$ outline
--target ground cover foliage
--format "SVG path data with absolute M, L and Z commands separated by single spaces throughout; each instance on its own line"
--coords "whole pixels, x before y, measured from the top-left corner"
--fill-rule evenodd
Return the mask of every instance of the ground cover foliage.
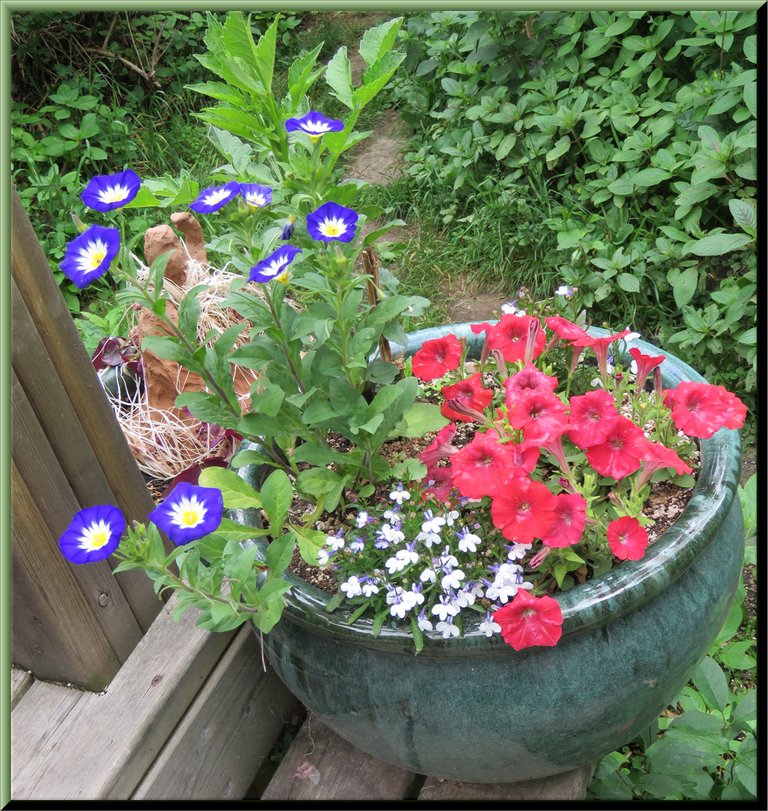
M 401 114 L 416 130 L 408 159 L 408 199 L 419 190 L 448 229 L 471 230 L 469 238 L 487 275 L 501 275 L 511 292 L 522 282 L 545 294 L 563 282 L 577 288 L 576 303 L 588 309 L 595 323 L 606 317 L 625 321 L 690 362 L 708 378 L 733 387 L 753 402 L 756 389 L 756 260 L 755 249 L 756 55 L 755 14 L 742 12 L 577 12 L 572 13 L 450 12 L 410 16 L 405 33 L 407 55 L 397 96 Z

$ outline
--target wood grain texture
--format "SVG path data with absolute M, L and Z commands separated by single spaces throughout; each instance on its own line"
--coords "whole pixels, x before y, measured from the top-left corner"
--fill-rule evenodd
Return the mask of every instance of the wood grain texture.
M 552 800 L 583 800 L 586 796 L 586 791 L 596 767 L 592 764 L 554 776 L 524 782 L 487 784 L 458 782 L 436 778 L 427 778 L 417 799 L 428 801 L 442 801 L 475 800 L 528 802 Z
M 13 709 L 32 685 L 34 679 L 31 673 L 19 667 L 13 665 L 11 669 L 11 709 Z
M 49 354 L 42 341 L 14 279 L 10 281 L 13 328 L 11 351 L 12 366 L 27 399 L 80 507 L 117 502 L 102 465 L 109 465 L 112 461 L 92 447 Z M 129 595 L 143 596 L 138 621 L 142 630 L 146 630 L 159 609 L 148 580 L 143 572 L 134 570 L 114 575 L 130 606 Z M 127 519 L 145 522 L 147 513 L 126 515 Z M 111 557 L 107 562 L 113 569 L 119 562 Z M 153 504 L 151 498 L 146 507 L 151 510 Z
M 98 690 L 107 685 L 120 668 L 120 662 L 104 632 L 94 608 L 99 594 L 106 583 L 99 568 L 72 566 L 63 558 L 39 508 L 39 500 L 33 497 L 14 462 L 11 467 L 12 546 L 13 656 L 15 661 L 41 678 L 56 681 L 69 681 Z M 106 566 L 108 579 L 112 575 Z
M 100 460 L 100 465 L 114 497 L 114 501 L 127 516 L 144 516 L 154 507 L 152 499 L 108 402 L 27 215 L 17 193 L 13 189 L 11 209 L 11 263 L 12 277 L 31 320 L 90 445 Z M 152 589 L 148 579 L 134 576 L 123 578 L 124 593 L 142 631 L 150 626 L 159 610 L 159 603 L 152 599 Z
M 295 708 L 296 700 L 271 669 L 263 670 L 259 643 L 251 627 L 242 627 L 133 795 L 131 799 L 236 800 L 242 798 Z
M 49 751 L 52 739 L 76 707 L 88 694 L 70 687 L 39 681 L 35 681 L 13 710 L 11 717 L 11 794 L 14 799 L 18 796 L 23 796 L 23 787 L 35 779 L 36 770 L 42 762 L 41 758 Z M 65 738 L 61 742 L 65 747 L 67 743 Z
M 80 506 L 15 373 L 11 372 L 13 416 L 12 457 L 13 463 L 25 485 L 27 493 L 26 511 L 13 515 L 14 535 L 26 534 L 24 559 L 28 561 L 28 573 L 34 581 L 47 576 L 51 586 L 60 580 L 62 588 L 68 588 L 71 580 L 64 572 L 74 576 L 96 621 L 107 639 L 119 663 L 125 661 L 143 633 L 107 561 L 84 565 L 71 565 L 58 552 L 57 539 L 67 527 Z M 30 512 L 38 512 L 47 528 L 46 533 L 28 533 L 23 524 Z M 31 668 L 38 677 L 58 681 L 76 681 L 75 677 L 66 673 L 44 673 Z M 37 560 L 44 556 L 55 570 L 43 572 Z M 86 687 L 99 690 L 104 684 L 81 683 Z M 62 613 L 58 625 L 65 625 L 69 617 Z M 53 660 L 55 651 L 47 651 L 49 660 Z M 55 559 L 49 555 L 52 548 L 55 552 Z M 56 595 L 48 594 L 49 599 L 56 600 Z M 150 599 L 157 602 L 150 589 Z M 117 672 L 116 667 L 109 678 Z
M 412 795 L 424 778 L 420 776 L 384 762 L 355 748 L 324 725 L 310 716 L 301 729 L 262 796 L 261 800 L 400 800 Z
M 32 762 L 20 763 L 13 799 L 60 800 L 128 800 L 177 725 L 233 637 L 233 633 L 212 633 L 195 626 L 198 613 L 191 609 L 178 623 L 170 615 L 177 600 L 171 598 L 104 694 L 85 694 L 61 724 L 47 736 Z

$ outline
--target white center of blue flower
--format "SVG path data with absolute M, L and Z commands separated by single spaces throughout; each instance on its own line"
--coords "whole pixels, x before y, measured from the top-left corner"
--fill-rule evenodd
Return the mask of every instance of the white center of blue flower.
M 114 186 L 109 186 L 106 188 L 99 191 L 97 195 L 101 203 L 108 204 L 121 202 L 129 196 L 130 190 L 126 185 L 116 185 Z
M 347 223 L 343 219 L 336 217 L 329 217 L 321 222 L 318 226 L 318 229 L 323 236 L 328 237 L 339 237 L 344 235 L 348 229 Z
M 330 131 L 330 126 L 327 122 L 307 120 L 300 123 L 301 128 L 308 134 L 316 137 Z
M 172 505 L 170 512 L 170 519 L 173 524 L 180 528 L 189 529 L 199 526 L 203 521 L 207 512 L 204 504 L 198 500 L 197 496 L 183 497 L 179 501 Z
M 110 540 L 112 532 L 110 525 L 103 519 L 93 523 L 84 529 L 79 539 L 78 547 L 83 550 L 88 551 L 95 551 L 106 545 Z
M 210 192 L 202 198 L 202 203 L 208 206 L 213 206 L 230 197 L 231 193 L 229 189 L 218 189 Z
M 266 197 L 263 193 L 259 192 L 254 192 L 253 191 L 245 193 L 245 199 L 248 204 L 255 207 L 262 207 L 267 204 Z
M 104 260 L 108 251 L 108 247 L 106 243 L 99 238 L 94 242 L 90 242 L 84 247 L 80 249 L 80 255 L 77 259 L 78 270 L 82 272 L 89 272 L 98 269 Z

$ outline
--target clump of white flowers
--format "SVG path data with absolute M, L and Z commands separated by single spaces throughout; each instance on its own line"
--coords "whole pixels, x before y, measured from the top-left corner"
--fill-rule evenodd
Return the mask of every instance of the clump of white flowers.
M 457 505 L 446 504 L 415 488 L 409 491 L 399 482 L 391 492 L 387 503 L 358 510 L 350 528 L 329 535 L 318 556 L 321 567 L 330 567 L 339 584 L 339 592 L 328 605 L 330 611 L 345 600 L 356 606 L 355 619 L 370 610 L 374 616 L 374 629 L 377 634 L 384 621 L 401 621 L 409 624 L 417 649 L 423 647 L 423 632 L 432 632 L 446 639 L 461 635 L 466 611 L 480 612 L 479 631 L 489 637 L 500 632 L 499 624 L 493 621 L 492 612 L 515 597 L 519 589 L 532 589 L 532 584 L 524 580 L 524 567 L 520 564 L 533 545 L 505 542 L 491 527 L 488 532 L 478 523 L 465 498 Z

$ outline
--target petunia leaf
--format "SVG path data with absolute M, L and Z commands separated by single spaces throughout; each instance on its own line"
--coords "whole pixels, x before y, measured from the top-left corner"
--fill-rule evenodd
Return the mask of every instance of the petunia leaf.
M 325 76 L 326 81 L 335 97 L 342 103 L 350 109 L 354 108 L 353 90 L 350 63 L 347 54 L 347 47 L 342 45 L 327 65 Z
M 403 17 L 397 17 L 372 28 L 366 31 L 362 36 L 359 47 L 359 53 L 367 65 L 371 66 L 389 52 L 394 44 L 403 21 Z

